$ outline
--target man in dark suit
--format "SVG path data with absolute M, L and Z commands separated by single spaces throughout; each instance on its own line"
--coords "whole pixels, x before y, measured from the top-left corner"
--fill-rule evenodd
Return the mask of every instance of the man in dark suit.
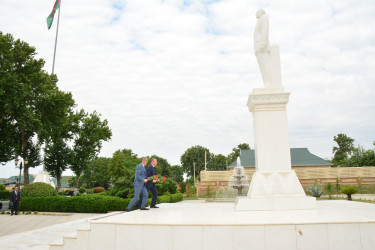
M 147 157 L 142 157 L 141 160 L 141 164 L 138 165 L 136 169 L 134 181 L 134 186 L 135 194 L 133 198 L 129 204 L 126 210 L 127 212 L 131 211 L 131 210 L 135 203 L 139 198 L 139 197 L 142 192 L 142 199 L 141 210 L 149 210 L 149 209 L 145 207 L 147 202 L 148 194 L 147 190 L 144 184 L 145 183 L 147 182 L 145 166 L 146 166 L 148 161 Z
M 14 191 L 11 192 L 11 201 L 10 199 L 11 205 L 11 217 L 15 211 L 15 215 L 18 215 L 18 206 L 21 201 L 20 197 L 20 193 L 18 189 L 18 187 L 15 187 Z
M 145 184 L 147 191 L 152 193 L 152 200 L 150 208 L 160 208 L 156 206 L 156 203 L 158 194 L 157 190 L 155 186 L 156 180 L 152 180 L 154 181 L 149 181 Z M 157 166 L 157 159 L 153 158 L 151 160 L 151 164 L 147 169 L 146 174 L 146 178 L 156 175 L 155 167 Z M 141 198 L 136 205 L 137 208 L 141 206 Z

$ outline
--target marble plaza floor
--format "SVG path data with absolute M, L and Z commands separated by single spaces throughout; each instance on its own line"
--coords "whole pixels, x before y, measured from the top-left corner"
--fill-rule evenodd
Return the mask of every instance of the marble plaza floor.
M 89 219 L 101 216 L 101 214 L 89 214 L 78 213 L 67 216 L 45 215 L 24 215 L 12 216 L 5 214 L 0 216 L 0 250 L 19 250 L 24 249 L 41 250 L 45 250 L 49 249 L 49 244 L 67 234 L 75 232 L 79 228 L 89 225 Z
M 202 225 L 207 226 L 211 225 L 215 226 L 220 225 L 281 225 L 286 224 L 290 225 L 299 224 L 316 224 L 339 223 L 350 223 L 375 222 L 375 204 L 342 200 L 325 200 L 321 201 L 317 201 L 317 210 L 311 210 L 275 211 L 235 211 L 235 204 L 230 202 L 187 202 L 160 204 L 161 209 L 152 209 L 149 211 L 142 211 L 138 210 L 127 213 L 123 213 L 113 216 L 111 216 L 91 221 L 96 224 L 117 224 L 138 225 Z
M 160 236 L 165 236 L 165 230 L 173 231 L 170 237 L 166 237 L 165 244 L 171 249 L 186 249 L 175 245 L 179 236 L 186 239 L 186 232 L 190 233 L 196 237 L 210 238 L 211 233 L 215 241 L 207 244 L 214 244 L 221 242 L 221 249 L 247 249 L 246 246 L 242 247 L 236 243 L 236 237 L 245 233 L 246 227 L 251 227 L 252 232 L 257 233 L 257 238 L 266 236 L 281 228 L 285 235 L 279 235 L 285 238 L 291 237 L 290 242 L 301 246 L 324 242 L 320 239 L 325 238 L 328 243 L 322 249 L 375 249 L 375 237 L 369 237 L 367 241 L 361 242 L 362 231 L 371 233 L 375 232 L 375 204 L 337 200 L 317 201 L 317 210 L 275 211 L 234 211 L 235 204 L 228 202 L 207 202 L 199 200 L 196 201 L 187 201 L 171 204 L 159 204 L 160 208 L 147 211 L 136 210 L 129 213 L 117 212 L 109 214 L 74 214 L 70 216 L 22 215 L 16 216 L 0 215 L 0 249 L 13 249 L 17 250 L 24 249 L 49 249 L 49 244 L 58 240 L 67 235 L 75 234 L 77 229 L 90 226 L 94 237 L 100 230 L 102 224 L 107 230 L 115 230 L 112 234 L 122 236 L 121 244 L 132 242 L 123 240 L 124 235 L 128 235 L 135 232 L 141 227 L 154 232 L 155 240 L 160 241 Z M 309 242 L 302 238 L 316 231 L 319 226 L 319 241 Z M 105 237 L 104 242 L 106 247 L 116 243 L 106 242 L 110 237 Z M 352 238 L 353 247 L 342 239 Z M 283 249 L 276 245 L 275 248 L 271 246 L 263 247 L 265 249 Z M 217 237 L 219 226 L 222 230 L 223 237 Z M 358 237 L 353 237 L 353 232 L 361 231 Z M 188 226 L 188 231 L 181 230 L 184 226 Z M 278 240 L 267 241 L 268 245 Z M 202 247 L 196 249 L 212 249 L 210 248 Z M 169 238 L 173 239 L 171 243 L 167 242 Z M 338 232 L 331 235 L 330 231 Z M 321 228 L 327 231 L 323 234 Z M 191 242 L 186 242 L 187 248 Z M 124 234 L 129 229 L 133 230 Z M 246 237 L 250 237 L 246 231 Z M 302 247 L 300 249 L 311 249 Z M 361 248 L 354 247 L 361 245 Z

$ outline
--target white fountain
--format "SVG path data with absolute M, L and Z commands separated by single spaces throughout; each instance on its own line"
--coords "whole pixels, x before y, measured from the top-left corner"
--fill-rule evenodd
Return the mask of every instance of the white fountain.
M 243 190 L 249 187 L 249 179 L 247 175 L 245 174 L 243 166 L 241 166 L 240 156 L 237 159 L 237 166 L 234 168 L 233 173 L 230 177 L 229 182 L 229 187 L 230 187 L 237 190 L 238 192 L 238 196 L 242 196 L 242 190 Z
M 144 249 L 163 250 L 167 249 L 222 250 L 352 250 L 375 250 L 375 205 L 348 201 L 317 201 L 312 197 L 306 197 L 295 173 L 291 168 L 290 153 L 286 107 L 290 94 L 285 92 L 281 84 L 280 58 L 277 47 L 270 46 L 268 40 L 268 19 L 263 9 L 256 13 L 258 20 L 254 35 L 255 51 L 264 82 L 264 88 L 255 88 L 249 97 L 248 106 L 253 115 L 255 138 L 256 171 L 253 177 L 246 197 L 237 197 L 237 203 L 219 202 L 204 203 L 204 201 L 184 202 L 172 204 L 159 204 L 160 208 L 147 211 L 138 210 L 127 213 L 112 213 L 91 221 L 89 226 L 50 245 L 50 249 L 67 249 L 71 250 L 92 249 L 96 250 L 129 249 Z

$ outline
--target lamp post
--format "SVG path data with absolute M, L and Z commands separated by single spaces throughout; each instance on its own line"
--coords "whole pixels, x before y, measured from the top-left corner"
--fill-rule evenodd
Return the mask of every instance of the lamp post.
M 25 161 L 22 157 L 20 160 L 17 158 L 15 160 L 15 164 L 16 168 L 19 168 L 20 170 L 18 181 L 18 187 L 20 188 L 21 181 L 21 177 L 22 169 L 25 164 L 28 164 L 28 160 L 26 158 Z
M 193 162 L 193 167 L 194 181 L 194 187 L 196 185 L 195 180 L 195 162 Z

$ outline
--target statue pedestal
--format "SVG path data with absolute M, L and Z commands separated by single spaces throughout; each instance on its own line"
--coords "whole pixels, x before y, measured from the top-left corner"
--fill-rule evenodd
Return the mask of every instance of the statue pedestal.
M 281 86 L 254 89 L 248 100 L 248 106 L 253 115 L 255 146 L 255 159 L 256 171 L 253 175 L 247 197 L 238 197 L 237 200 L 236 210 L 282 210 L 305 209 L 316 209 L 316 199 L 312 197 L 307 197 L 295 173 L 291 167 L 290 147 L 286 106 L 289 100 L 290 93 L 285 92 Z

